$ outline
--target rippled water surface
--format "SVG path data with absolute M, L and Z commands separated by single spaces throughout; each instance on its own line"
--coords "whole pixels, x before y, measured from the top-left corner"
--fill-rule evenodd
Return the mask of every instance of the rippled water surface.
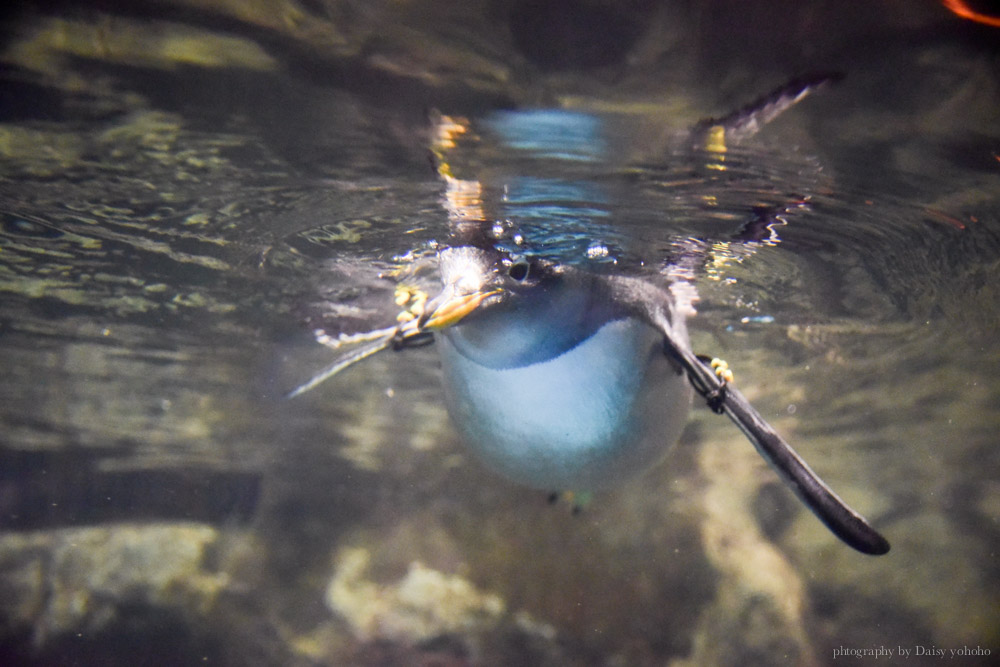
M 939 649 L 959 664 L 992 665 L 1000 651 L 1000 448 L 1000 289 L 1000 71 L 996 29 L 961 20 L 933 3 L 875 8 L 847 18 L 831 3 L 807 3 L 790 13 L 738 3 L 640 3 L 623 23 L 601 18 L 599 1 L 576 22 L 544 21 L 520 2 L 387 4 L 278 2 L 260 12 L 193 1 L 96 9 L 64 3 L 13 14 L 6 20 L 0 120 L 0 661 L 6 664 L 253 664 L 816 665 L 876 659 L 856 651 L 893 650 L 891 664 L 926 661 Z M 475 183 L 500 247 L 608 274 L 687 280 L 698 290 L 697 314 L 689 323 L 694 349 L 727 359 L 743 392 L 826 481 L 891 540 L 888 556 L 864 557 L 838 542 L 782 485 L 733 425 L 700 406 L 664 463 L 625 485 L 587 498 L 580 512 L 496 476 L 472 458 L 447 419 L 434 347 L 375 355 L 294 400 L 283 396 L 333 359 L 311 331 L 360 332 L 393 324 L 395 283 L 436 291 L 435 251 L 449 241 L 448 199 L 428 157 L 435 110 L 468 124 L 444 157 L 455 176 Z M 690 132 L 804 72 L 823 69 L 846 73 L 722 154 Z M 578 52 L 578 69 L 532 43 L 539 25 L 563 25 L 547 39 Z M 601 22 L 623 51 L 604 46 L 587 25 Z

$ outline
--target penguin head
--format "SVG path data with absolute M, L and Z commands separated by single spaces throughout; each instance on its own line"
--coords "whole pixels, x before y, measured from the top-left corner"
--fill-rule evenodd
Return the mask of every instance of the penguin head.
M 441 332 L 461 355 L 480 365 L 492 369 L 515 368 L 535 364 L 559 356 L 593 335 L 602 325 L 618 316 L 615 308 L 597 277 L 579 272 L 571 274 L 559 265 L 535 257 L 516 257 L 471 246 L 460 246 L 441 251 L 440 263 L 444 290 L 427 307 L 435 312 L 460 312 L 462 308 L 454 308 L 448 304 L 477 303 L 476 307 L 457 319 L 442 320 Z

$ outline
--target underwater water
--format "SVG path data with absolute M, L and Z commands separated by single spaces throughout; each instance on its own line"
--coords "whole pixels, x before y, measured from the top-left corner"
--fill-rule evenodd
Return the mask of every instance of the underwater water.
M 837 3 L 637 2 L 626 11 L 598 1 L 565 15 L 572 2 L 273 2 L 251 7 L 207 0 L 170 3 L 30 3 L 5 15 L 0 81 L 0 663 L 15 665 L 215 664 L 488 665 L 827 665 L 841 662 L 995 664 L 1000 648 L 1000 288 L 1000 31 L 956 17 L 935 2 L 874 2 L 848 13 Z M 468 123 L 445 156 L 456 177 L 481 184 L 480 202 L 510 248 L 603 273 L 687 279 L 700 297 L 688 326 L 695 351 L 727 359 L 739 387 L 823 478 L 892 542 L 887 556 L 864 556 L 842 544 L 794 498 L 732 423 L 696 402 L 689 423 L 662 463 L 623 485 L 585 498 L 580 511 L 496 474 L 477 462 L 448 420 L 434 347 L 376 354 L 293 400 L 284 396 L 334 358 L 311 330 L 365 331 L 394 324 L 396 281 L 435 292 L 435 252 L 450 234 L 445 188 L 428 161 L 432 109 Z M 692 143 L 690 130 L 812 70 L 844 74 L 723 153 Z M 761 231 L 752 225 L 761 210 L 780 211 Z

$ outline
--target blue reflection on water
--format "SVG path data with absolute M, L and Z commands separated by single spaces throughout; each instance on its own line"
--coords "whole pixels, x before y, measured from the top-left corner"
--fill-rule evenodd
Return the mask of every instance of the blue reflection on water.
M 498 243 L 503 249 L 528 255 L 544 256 L 555 261 L 574 264 L 595 259 L 591 250 L 598 238 L 602 245 L 615 233 L 610 223 L 610 197 L 595 181 L 572 178 L 561 178 L 549 175 L 515 175 L 507 178 L 503 183 L 502 210 L 498 213 L 517 230 L 512 241 Z M 521 151 L 531 160 L 554 160 L 566 164 L 578 162 L 596 163 L 605 160 L 609 149 L 601 118 L 592 114 L 573 111 L 541 109 L 535 110 L 496 112 L 485 119 L 485 126 L 507 151 Z M 607 262 L 614 262 L 614 254 L 602 253 L 598 259 Z
M 603 159 L 607 153 L 607 144 L 601 132 L 601 121 L 592 114 L 562 110 L 541 109 L 511 112 L 496 112 L 486 122 L 486 126 L 504 140 L 509 148 L 531 152 L 534 157 L 573 161 L 595 161 Z

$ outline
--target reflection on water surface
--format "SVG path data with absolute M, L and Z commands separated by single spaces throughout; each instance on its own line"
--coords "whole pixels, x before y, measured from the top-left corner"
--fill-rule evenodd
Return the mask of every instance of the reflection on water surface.
M 0 653 L 7 664 L 116 664 L 158 655 L 241 664 L 829 664 L 835 648 L 979 648 L 993 653 L 956 656 L 964 665 L 990 664 L 1000 649 L 997 623 L 1000 492 L 996 446 L 1000 132 L 995 29 L 962 21 L 932 3 L 874 5 L 847 17 L 837 2 L 776 9 L 769 3 L 639 3 L 637 24 L 616 25 L 629 50 L 577 54 L 577 68 L 524 41 L 544 26 L 524 3 L 274 3 L 268 12 L 195 1 L 94 9 L 67 3 L 24 9 L 7 19 L 0 126 L 0 352 L 5 380 L 0 391 Z M 308 332 L 317 322 L 356 331 L 392 323 L 394 277 L 434 291 L 433 250 L 449 233 L 441 188 L 426 160 L 426 110 L 467 115 L 482 132 L 453 149 L 454 170 L 483 184 L 483 197 L 538 254 L 610 270 L 658 276 L 696 247 L 702 261 L 688 266 L 701 298 L 691 325 L 694 348 L 727 358 L 741 388 L 823 477 L 893 541 L 891 554 L 870 560 L 843 547 L 787 494 L 737 431 L 700 408 L 665 463 L 622 488 L 598 493 L 579 516 L 479 467 L 446 420 L 433 349 L 374 357 L 294 402 L 280 396 L 330 359 Z M 813 69 L 844 70 L 845 81 L 804 102 L 718 160 L 676 142 L 700 119 L 724 114 L 794 75 Z M 599 139 L 542 160 L 497 140 L 498 127 L 525 109 L 570 109 Z M 793 203 L 767 243 L 733 243 L 757 207 Z M 551 42 L 582 49 L 569 33 Z

